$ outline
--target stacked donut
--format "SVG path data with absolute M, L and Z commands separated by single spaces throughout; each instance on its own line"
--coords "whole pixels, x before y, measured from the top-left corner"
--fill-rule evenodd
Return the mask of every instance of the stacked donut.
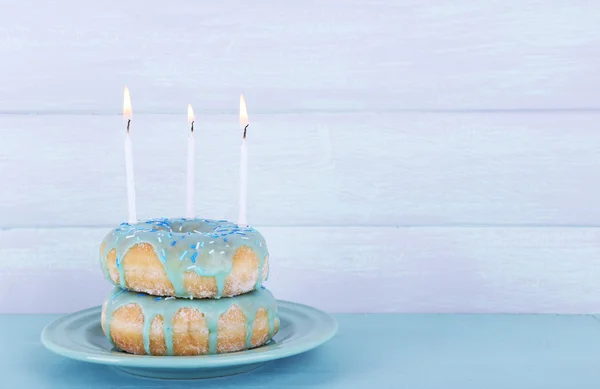
M 124 223 L 107 234 L 100 247 L 100 261 L 105 277 L 116 286 L 103 306 L 101 322 L 103 331 L 116 348 L 134 354 L 163 355 L 195 355 L 233 352 L 261 346 L 270 340 L 278 330 L 279 322 L 276 300 L 262 285 L 269 273 L 268 252 L 264 238 L 257 230 L 222 220 L 192 219 L 153 219 L 133 224 Z

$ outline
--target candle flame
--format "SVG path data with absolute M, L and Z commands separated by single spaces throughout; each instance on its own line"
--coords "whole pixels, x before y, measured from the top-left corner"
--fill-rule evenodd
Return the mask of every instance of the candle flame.
M 123 113 L 123 116 L 124 120 L 128 120 L 132 118 L 132 113 L 131 100 L 129 90 L 127 86 L 125 86 L 124 91 Z
M 241 93 L 240 98 L 240 126 L 242 130 L 249 124 L 246 103 L 243 95 Z
M 190 103 L 188 106 L 187 117 L 188 115 L 188 123 L 190 124 L 195 121 L 195 117 L 193 109 Z

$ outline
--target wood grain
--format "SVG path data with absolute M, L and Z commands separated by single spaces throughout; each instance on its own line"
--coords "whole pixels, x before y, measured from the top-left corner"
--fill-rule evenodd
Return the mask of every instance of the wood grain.
M 596 129 L 600 114 L 356 114 L 251 115 L 248 217 L 252 224 L 277 226 L 286 225 L 597 225 L 600 221 L 600 208 L 594 205 L 600 197 L 599 174 L 600 133 Z M 0 228 L 43 226 L 112 226 L 126 218 L 123 124 L 119 116 L 55 115 L 0 115 L 0 166 L 2 189 L 0 196 Z M 187 123 L 183 115 L 136 115 L 132 126 L 139 218 L 184 214 Z M 236 115 L 200 115 L 197 121 L 197 212 L 204 217 L 236 219 L 237 211 L 240 136 Z
M 0 1 L 0 259 L 0 311 L 43 312 L 72 310 L 99 303 L 109 288 L 93 261 L 102 232 L 126 218 L 126 205 L 121 111 L 122 88 L 127 83 L 132 91 L 134 117 L 133 130 L 139 217 L 176 216 L 184 213 L 186 105 L 192 103 L 198 113 L 197 212 L 204 217 L 236 218 L 239 137 L 236 113 L 239 92 L 245 93 L 250 115 L 249 220 L 266 231 L 274 257 L 271 286 L 280 298 L 301 301 L 334 311 L 597 312 L 598 249 L 600 145 L 598 98 L 600 58 L 600 10 L 596 4 L 518 1 L 438 4 L 418 1 L 377 2 L 329 0 L 279 4 L 269 1 L 226 0 L 215 3 L 142 1 L 87 3 L 71 0 L 49 3 Z M 65 244 L 65 233 L 76 243 Z
M 271 256 L 271 275 L 267 285 L 278 298 L 306 303 L 334 312 L 525 312 L 590 313 L 597 312 L 600 301 L 600 287 L 597 281 L 600 273 L 600 228 L 470 228 L 312 227 L 261 228 L 267 240 Z M 16 229 L 0 231 L 0 312 L 65 312 L 100 304 L 111 287 L 103 278 L 97 259 L 97 246 L 107 230 L 103 228 Z
M 0 18 L 0 112 L 120 112 L 123 85 L 129 84 L 137 112 L 180 112 L 192 101 L 205 110 L 235 110 L 239 92 L 244 91 L 254 112 L 407 109 L 581 109 L 598 107 L 600 55 L 600 10 L 594 2 L 478 2 L 393 1 L 331 0 L 275 4 L 271 1 L 222 1 L 205 4 L 189 1 L 109 1 L 93 3 L 75 1 L 47 2 L 2 0 Z

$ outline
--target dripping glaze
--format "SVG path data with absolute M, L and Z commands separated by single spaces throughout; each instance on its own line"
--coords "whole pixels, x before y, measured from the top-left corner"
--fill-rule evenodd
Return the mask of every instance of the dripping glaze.
M 129 249 L 138 244 L 150 244 L 163 266 L 167 276 L 174 288 L 177 297 L 191 297 L 184 289 L 184 272 L 193 271 L 202 276 L 211 276 L 215 278 L 217 289 L 216 299 L 221 297 L 227 276 L 231 273 L 234 255 L 239 248 L 247 247 L 253 250 L 259 261 L 258 275 L 255 287 L 257 289 L 261 286 L 263 269 L 268 252 L 265 240 L 259 232 L 250 226 L 241 226 L 225 220 L 195 219 L 177 218 L 179 219 L 157 218 L 132 224 L 124 223 L 107 234 L 101 245 L 100 262 L 105 277 L 114 284 L 110 277 L 106 259 L 109 252 L 114 249 L 116 253 L 116 264 L 121 288 L 127 288 L 122 260 Z
M 171 299 L 167 300 L 142 293 L 127 291 L 115 286 L 106 304 L 105 325 L 106 336 L 114 346 L 111 334 L 111 325 L 113 314 L 118 308 L 133 304 L 138 304 L 143 312 L 144 320 L 142 333 L 145 353 L 150 355 L 150 340 L 151 324 L 156 316 L 162 315 L 166 350 L 166 355 L 173 355 L 173 337 L 172 324 L 177 311 L 182 308 L 196 309 L 204 314 L 209 332 L 209 354 L 217 354 L 218 321 L 221 315 L 225 313 L 234 305 L 240 308 L 246 317 L 246 349 L 251 348 L 251 342 L 256 314 L 260 308 L 264 308 L 267 314 L 269 328 L 268 339 L 273 336 L 275 328 L 275 321 L 278 316 L 276 301 L 271 292 L 262 287 L 252 292 L 231 298 L 213 299 Z

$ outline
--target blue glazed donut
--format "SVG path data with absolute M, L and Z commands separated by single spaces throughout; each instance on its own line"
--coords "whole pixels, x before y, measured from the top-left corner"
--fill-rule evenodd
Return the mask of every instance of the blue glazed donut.
M 148 220 L 133 224 L 123 223 L 117 228 L 109 232 L 101 243 L 100 252 L 100 262 L 106 278 L 121 288 L 158 296 L 168 296 L 188 298 L 215 298 L 236 296 L 259 288 L 268 276 L 268 252 L 265 240 L 259 232 L 250 226 L 242 226 L 223 220 L 193 219 L 170 219 L 162 218 Z
M 164 298 L 124 290 L 116 286 L 103 306 L 101 321 L 102 328 L 109 341 L 116 347 L 124 351 L 135 354 L 162 355 L 193 355 L 212 354 L 239 351 L 261 346 L 270 340 L 280 327 L 276 300 L 268 290 L 262 288 L 233 298 L 211 299 L 178 299 L 171 297 Z

